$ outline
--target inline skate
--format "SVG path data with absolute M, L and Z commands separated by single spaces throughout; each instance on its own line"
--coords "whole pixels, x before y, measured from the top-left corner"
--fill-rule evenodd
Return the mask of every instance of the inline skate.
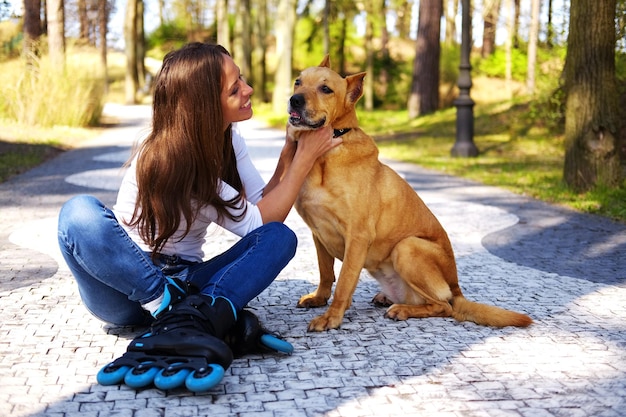
M 260 323 L 257 317 L 248 310 L 242 310 L 238 315 L 229 299 L 199 294 L 197 289 L 190 284 L 168 277 L 161 306 L 151 314 L 156 318 L 149 330 L 132 341 L 124 355 L 102 368 L 97 375 L 97 381 L 102 385 L 116 385 L 122 383 L 134 388 L 143 388 L 152 384 L 161 389 L 172 389 L 185 385 L 190 391 L 199 392 L 209 390 L 220 382 L 235 356 L 239 357 L 250 353 L 277 352 L 292 354 L 293 345 L 268 332 Z
M 101 385 L 114 385 L 122 383 L 134 388 L 142 388 L 153 384 L 158 388 L 166 390 L 175 388 L 185 385 L 190 391 L 199 392 L 209 390 L 221 381 L 225 370 L 232 364 L 233 356 L 230 347 L 222 340 L 236 321 L 236 312 L 231 302 L 227 298 L 198 294 L 194 294 L 180 299 L 176 299 L 175 303 L 162 310 L 148 331 L 132 341 L 124 355 L 102 368 L 96 378 Z
M 271 352 L 276 352 L 288 354 L 292 353 L 294 349 L 292 345 L 288 342 L 271 333 L 262 326 L 257 316 L 247 309 L 243 309 L 238 315 L 237 321 L 231 330 L 225 337 L 225 341 L 230 347 L 235 357 L 240 357 L 247 354 Z

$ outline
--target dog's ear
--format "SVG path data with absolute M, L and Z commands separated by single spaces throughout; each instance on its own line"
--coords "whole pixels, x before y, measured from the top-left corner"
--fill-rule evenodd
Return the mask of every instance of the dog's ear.
M 319 65 L 319 67 L 325 67 L 330 68 L 330 56 L 327 54 Z
M 363 80 L 366 75 L 366 71 L 349 76 L 346 77 L 347 85 L 347 93 L 346 97 L 353 103 L 357 102 L 363 94 Z

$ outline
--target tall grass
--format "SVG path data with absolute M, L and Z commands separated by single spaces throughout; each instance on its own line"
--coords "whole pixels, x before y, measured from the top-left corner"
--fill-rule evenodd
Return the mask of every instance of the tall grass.
M 0 71 L 3 75 L 3 82 L 0 86 L 0 118 L 31 126 L 49 127 L 58 125 L 76 127 L 95 125 L 98 121 L 104 105 L 105 93 L 105 80 L 96 54 L 82 54 L 76 55 L 67 53 L 66 65 L 62 68 L 54 67 L 46 56 L 36 59 L 33 65 L 28 68 L 23 60 L 18 59 L 0 64 Z

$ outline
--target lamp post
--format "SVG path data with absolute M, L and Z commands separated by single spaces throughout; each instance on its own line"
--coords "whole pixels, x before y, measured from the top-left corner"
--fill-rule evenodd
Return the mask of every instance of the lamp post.
M 478 155 L 478 150 L 473 141 L 474 129 L 473 107 L 474 103 L 470 96 L 470 90 L 472 86 L 471 74 L 470 73 L 471 67 L 469 59 L 471 46 L 470 31 L 470 0 L 461 0 L 462 6 L 462 33 L 461 58 L 459 68 L 459 75 L 457 84 L 459 88 L 459 96 L 454 100 L 454 104 L 457 108 L 456 129 L 456 141 L 451 151 L 451 155 L 455 157 L 474 157 Z

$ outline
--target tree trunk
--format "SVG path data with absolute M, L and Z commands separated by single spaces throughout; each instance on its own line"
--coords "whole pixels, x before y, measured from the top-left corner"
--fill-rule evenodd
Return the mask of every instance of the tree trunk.
M 531 21 L 529 33 L 529 37 L 527 55 L 528 55 L 526 83 L 527 93 L 533 95 L 535 88 L 535 76 L 537 52 L 537 47 L 539 27 L 540 0 L 531 0 Z
M 104 91 L 106 95 L 108 92 L 108 71 L 107 48 L 108 19 L 109 12 L 107 0 L 99 0 L 98 9 L 99 31 L 99 47 L 101 64 L 103 72 L 104 86 Z
M 373 43 L 375 20 L 374 2 L 367 2 L 365 7 L 366 15 L 365 42 L 364 48 L 366 55 L 366 71 L 368 75 L 365 79 L 364 84 L 364 102 L 365 110 L 372 111 L 374 107 L 374 85 L 373 81 L 375 76 L 374 72 L 374 47 Z
M 268 35 L 267 14 L 267 0 L 257 0 L 257 17 L 254 21 L 257 29 L 257 34 L 253 56 L 255 57 L 255 63 L 252 68 L 252 70 L 255 74 L 256 85 L 252 86 L 255 88 L 255 94 L 264 102 L 268 102 L 269 98 L 267 95 L 267 64 L 266 60 L 267 54 L 267 39 Z
M 137 22 L 138 0 L 127 0 L 124 28 L 126 63 L 125 86 L 125 98 L 126 104 L 137 104 L 138 81 L 137 62 Z
M 554 40 L 554 35 L 553 14 L 553 9 L 552 5 L 554 0 L 548 0 L 547 22 L 546 35 L 546 45 L 550 50 L 553 46 Z
M 136 55 L 137 77 L 137 83 L 138 89 L 144 89 L 146 78 L 145 55 L 146 57 L 145 43 L 144 20 L 144 0 L 137 0 L 137 9 L 136 28 L 137 32 L 136 41 Z
M 217 42 L 225 48 L 230 51 L 231 49 L 230 32 L 228 14 L 228 0 L 217 0 L 216 5 L 216 14 L 217 36 Z
M 287 100 L 292 91 L 292 71 L 293 41 L 296 18 L 296 12 L 297 0 L 280 0 L 279 2 L 275 25 L 276 35 L 276 50 L 277 62 L 275 76 L 275 82 L 272 100 L 273 111 L 280 114 L 286 113 L 287 105 Z
M 446 21 L 445 38 L 445 43 L 450 46 L 456 44 L 456 17 L 458 13 L 459 0 L 453 0 L 451 5 L 449 0 L 443 0 L 444 8 L 444 13 Z
M 79 40 L 84 42 L 86 45 L 89 41 L 89 25 L 87 9 L 87 0 L 78 0 L 77 5 L 78 9 L 79 31 Z
M 514 4 L 514 10 L 513 31 L 513 35 L 512 39 L 513 43 L 513 48 L 519 49 L 519 33 L 520 21 L 521 11 L 520 0 L 513 0 Z
M 408 39 L 410 34 L 411 29 L 412 11 L 412 4 L 414 3 L 407 0 L 402 0 L 398 5 L 396 9 L 397 14 L 396 29 L 398 33 L 398 37 L 401 39 Z
M 438 109 L 439 101 L 440 35 L 440 24 L 443 5 L 441 0 L 421 0 L 419 6 L 418 34 L 416 44 L 416 53 L 413 65 L 413 74 L 411 91 L 408 102 L 408 116 L 412 119 L 422 115 L 434 112 Z
M 507 37 L 505 41 L 505 82 L 506 88 L 508 92 L 509 97 L 512 97 L 512 49 L 514 34 L 515 21 L 514 13 L 513 4 L 512 0 L 505 0 L 505 8 L 507 15 Z
M 323 26 L 323 47 L 324 55 L 330 54 L 330 41 L 331 43 L 330 34 L 330 22 L 331 4 L 331 0 L 325 0 L 324 5 L 322 18 Z
M 251 52 L 252 43 L 250 25 L 250 17 L 249 13 L 250 7 L 250 0 L 237 0 L 235 6 L 237 11 L 235 18 L 235 27 L 233 37 L 233 55 L 239 66 L 242 73 L 249 78 L 250 85 L 254 85 L 254 74 L 252 73 Z
M 485 58 L 491 55 L 495 52 L 495 42 L 497 22 L 499 17 L 499 13 L 501 0 L 486 0 L 484 4 L 485 9 L 483 16 L 483 35 L 481 51 L 481 57 Z
M 346 74 L 346 43 L 348 27 L 347 19 L 343 18 L 340 23 L 340 35 L 338 40 L 337 38 L 337 46 L 338 66 L 337 66 L 339 74 Z
M 567 56 L 564 70 L 565 78 L 566 104 L 564 181 L 574 190 L 581 192 L 599 186 L 618 186 L 620 179 L 620 166 L 616 143 L 619 127 L 618 98 L 615 73 L 615 47 L 616 37 L 615 26 L 616 0 L 579 0 L 571 3 Z
M 386 23 L 383 19 L 381 31 L 381 46 L 382 64 L 381 66 L 378 86 L 378 90 L 381 98 L 385 101 L 386 98 L 390 80 L 390 75 L 388 70 L 390 62 L 389 39 L 389 34 Z M 387 0 L 381 0 L 381 16 L 387 16 L 388 11 Z
M 64 0 L 48 0 L 47 3 L 48 25 L 48 41 L 49 57 L 52 65 L 55 69 L 62 70 L 65 65 L 65 38 L 64 15 Z
M 41 25 L 41 0 L 24 0 L 24 29 L 23 54 L 28 68 L 35 66 L 35 58 L 40 55 L 39 47 L 39 43 L 42 32 Z

